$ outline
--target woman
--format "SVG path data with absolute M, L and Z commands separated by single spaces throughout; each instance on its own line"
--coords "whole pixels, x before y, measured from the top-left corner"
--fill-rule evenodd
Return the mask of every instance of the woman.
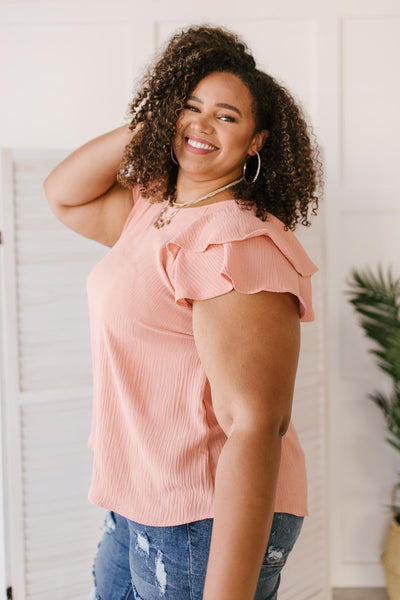
M 281 570 L 300 532 L 307 507 L 304 456 L 290 418 L 300 339 L 300 321 L 313 321 L 310 276 L 317 270 L 292 232 L 298 222 L 309 226 L 309 212 L 316 213 L 321 170 L 301 112 L 288 92 L 271 77 L 258 70 L 246 46 L 233 34 L 219 28 L 200 26 L 176 34 L 144 78 L 130 107 L 131 123 L 92 140 L 68 156 L 46 179 L 45 190 L 53 211 L 62 222 L 79 233 L 112 248 L 89 274 L 88 287 L 94 382 L 93 424 L 88 444 L 95 452 L 89 500 L 109 510 L 94 566 L 94 599 L 108 600 L 133 598 L 143 600 L 274 600 L 277 596 Z

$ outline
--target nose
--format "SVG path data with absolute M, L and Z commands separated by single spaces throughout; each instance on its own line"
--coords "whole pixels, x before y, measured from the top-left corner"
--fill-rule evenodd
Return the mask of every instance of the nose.
M 194 117 L 193 125 L 196 130 L 200 133 L 211 133 L 214 128 L 211 119 L 208 115 L 204 113 L 193 113 Z

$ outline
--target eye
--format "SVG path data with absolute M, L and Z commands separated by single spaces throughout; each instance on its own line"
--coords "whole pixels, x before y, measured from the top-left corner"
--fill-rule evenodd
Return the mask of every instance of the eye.
M 199 112 L 199 109 L 196 107 L 192 105 L 186 104 L 185 108 L 194 112 Z
M 236 122 L 235 118 L 229 115 L 222 115 L 218 117 L 221 120 L 228 122 Z

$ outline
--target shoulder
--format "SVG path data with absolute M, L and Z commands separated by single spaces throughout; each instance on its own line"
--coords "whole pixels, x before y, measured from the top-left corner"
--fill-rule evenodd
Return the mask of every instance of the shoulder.
M 229 245 L 245 241 L 239 247 L 251 249 L 258 253 L 261 239 L 270 242 L 264 245 L 266 252 L 276 250 L 286 258 L 299 275 L 310 276 L 318 270 L 293 232 L 285 228 L 284 224 L 274 216 L 268 213 L 268 220 L 263 221 L 255 215 L 254 211 L 241 207 L 235 202 L 224 202 L 220 206 L 212 205 L 204 212 L 200 218 L 193 221 L 182 231 L 172 237 L 166 244 L 168 251 L 174 258 L 180 250 L 195 253 L 205 253 L 210 246 L 221 245 Z
M 244 209 L 232 202 L 227 202 L 219 207 L 214 206 L 186 225 L 184 229 L 172 235 L 166 243 L 168 274 L 173 287 L 176 302 L 187 307 L 195 300 L 203 300 L 223 295 L 234 289 L 239 292 L 251 295 L 261 291 L 278 292 L 289 292 L 298 297 L 301 321 L 310 321 L 314 319 L 310 276 L 318 270 L 294 234 L 285 228 L 281 221 L 270 215 L 267 221 L 262 221 L 251 212 Z

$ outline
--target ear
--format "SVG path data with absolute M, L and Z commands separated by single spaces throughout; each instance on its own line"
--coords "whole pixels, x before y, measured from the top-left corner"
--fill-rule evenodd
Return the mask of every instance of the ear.
M 248 151 L 248 155 L 253 157 L 256 153 L 260 151 L 269 135 L 269 130 L 259 130 L 254 136 Z

